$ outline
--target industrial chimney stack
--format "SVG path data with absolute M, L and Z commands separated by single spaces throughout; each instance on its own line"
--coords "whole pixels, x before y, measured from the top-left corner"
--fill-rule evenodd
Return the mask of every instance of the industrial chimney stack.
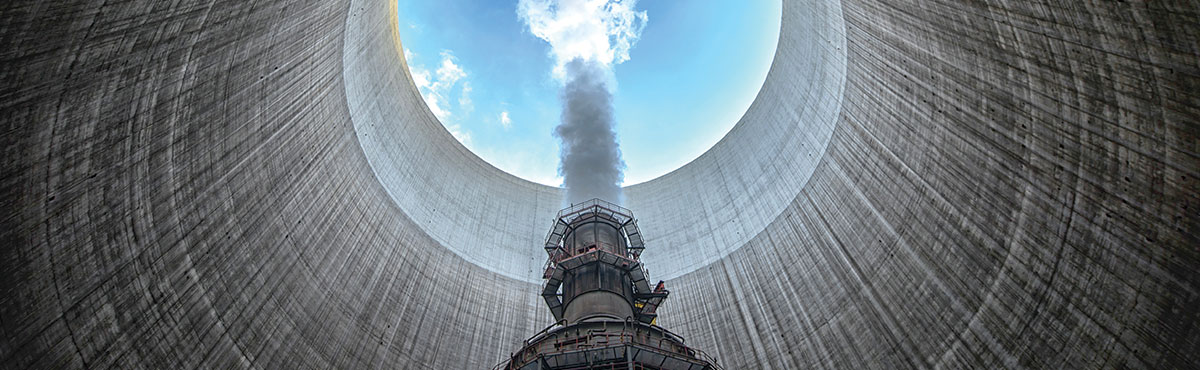
M 543 275 L 546 282 L 542 295 L 557 322 L 524 342 L 523 348 L 502 365 L 504 369 L 717 369 L 715 362 L 699 351 L 685 346 L 682 338 L 656 325 L 657 310 L 669 293 L 661 280 L 651 288 L 648 274 L 639 259 L 644 248 L 644 242 L 631 211 L 596 198 L 567 208 L 559 212 L 543 246 L 549 257 Z

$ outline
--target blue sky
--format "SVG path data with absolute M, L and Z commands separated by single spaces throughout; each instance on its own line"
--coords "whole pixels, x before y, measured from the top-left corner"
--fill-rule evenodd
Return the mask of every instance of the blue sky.
M 710 1 L 640 0 L 635 8 L 649 16 L 640 37 L 629 51 L 629 59 L 613 67 L 616 83 L 614 98 L 618 137 L 626 166 L 625 185 L 648 181 L 686 164 L 716 143 L 740 118 L 761 87 L 778 41 L 780 6 L 779 0 L 745 1 L 714 0 Z M 553 130 L 560 120 L 559 81 L 551 74 L 556 64 L 547 42 L 533 35 L 517 15 L 517 0 L 399 0 L 399 28 L 405 52 L 419 89 L 447 129 L 476 154 L 500 169 L 534 182 L 557 186 L 562 181 L 557 172 L 559 149 Z

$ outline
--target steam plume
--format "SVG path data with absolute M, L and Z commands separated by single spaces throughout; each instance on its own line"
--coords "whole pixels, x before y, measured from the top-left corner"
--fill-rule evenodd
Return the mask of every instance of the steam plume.
M 622 160 L 616 135 L 612 101 L 614 86 L 612 66 L 629 59 L 629 51 L 639 38 L 647 20 L 647 13 L 634 11 L 637 0 L 519 0 L 517 13 L 532 34 L 550 43 L 550 55 L 557 61 L 552 75 L 563 83 L 561 98 L 563 105 L 562 121 L 553 134 L 561 140 L 559 173 L 563 176 L 568 202 L 573 203 L 599 198 L 614 202 L 622 202 L 621 186 L 625 165 Z
M 561 94 L 563 109 L 560 125 L 556 127 L 554 133 L 561 141 L 561 147 L 559 171 L 564 179 L 568 202 L 575 203 L 595 198 L 599 198 L 614 202 L 621 202 L 621 185 L 625 165 L 622 159 L 614 128 L 612 96 L 606 85 L 606 72 L 598 62 L 575 59 L 564 66 L 567 80 Z

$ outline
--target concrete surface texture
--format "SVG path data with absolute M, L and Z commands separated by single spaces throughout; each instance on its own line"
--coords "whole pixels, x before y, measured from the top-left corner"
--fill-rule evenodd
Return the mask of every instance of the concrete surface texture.
M 729 135 L 694 162 L 656 180 L 627 188 L 628 200 L 648 238 L 645 262 L 673 290 L 658 321 L 730 368 L 1122 367 L 1187 368 L 1200 361 L 1200 270 L 1200 5 L 1190 1 L 786 0 L 777 57 L 758 99 Z M 385 0 L 293 1 L 122 1 L 82 2 L 15 0 L 0 5 L 0 108 L 3 114 L 0 202 L 0 368 L 487 368 L 500 362 L 527 337 L 552 322 L 539 297 L 540 244 L 563 193 L 502 173 L 455 142 L 426 108 L 407 74 L 395 29 L 395 4 Z

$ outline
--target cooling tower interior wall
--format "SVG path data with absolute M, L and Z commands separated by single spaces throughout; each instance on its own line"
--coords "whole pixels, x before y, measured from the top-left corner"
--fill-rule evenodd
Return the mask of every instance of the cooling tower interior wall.
M 647 235 L 646 264 L 672 291 L 658 321 L 730 368 L 1115 367 L 1185 367 L 1200 361 L 1200 204 L 1196 177 L 1200 175 L 1200 9 L 1186 1 L 1096 2 L 1005 0 L 785 0 L 778 54 L 756 101 L 728 135 L 698 159 L 660 178 L 626 188 L 627 200 Z M 456 141 L 431 114 L 408 76 L 397 35 L 396 5 L 388 0 L 300 1 L 11 1 L 0 5 L 0 107 L 3 117 L 0 199 L 0 363 L 6 368 L 490 368 L 553 320 L 540 300 L 541 242 L 562 199 L 562 190 L 527 182 L 491 167 Z

